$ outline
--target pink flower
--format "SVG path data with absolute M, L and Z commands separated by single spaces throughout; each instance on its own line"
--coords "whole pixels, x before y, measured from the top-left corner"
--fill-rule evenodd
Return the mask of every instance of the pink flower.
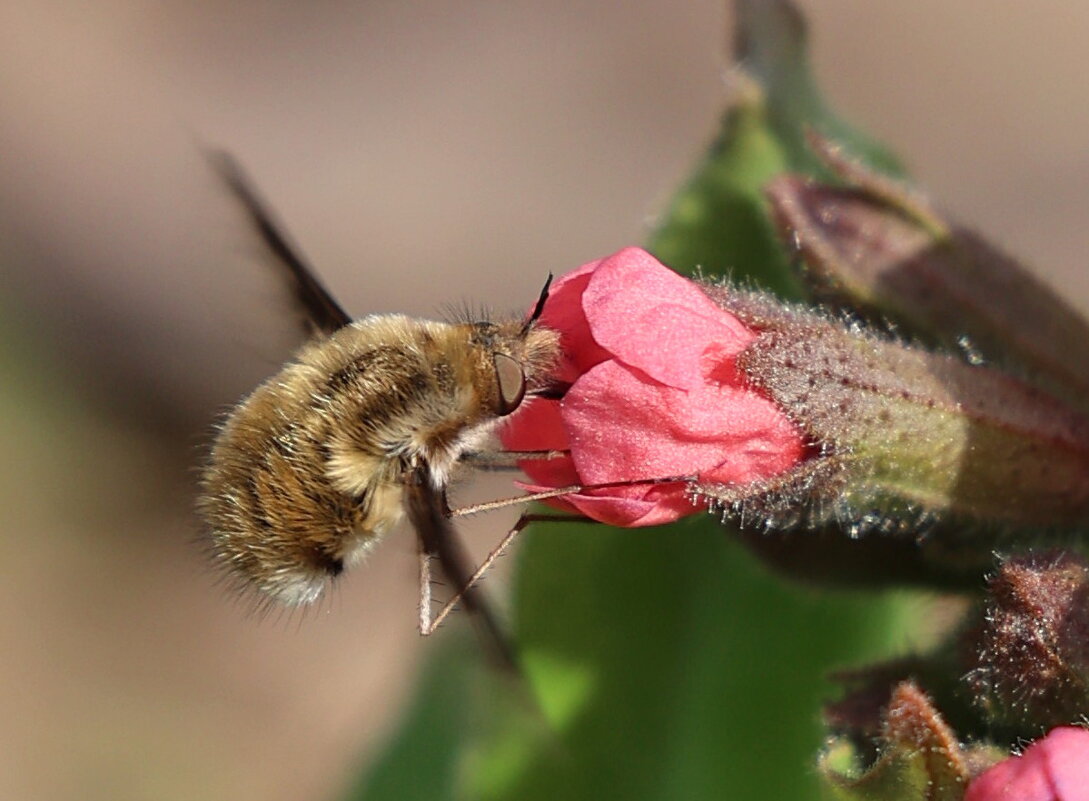
M 1089 730 L 1071 727 L 1055 728 L 1044 738 L 1034 743 L 1021 755 L 1008 758 L 990 768 L 970 784 L 964 801 L 1089 801 Z
M 697 284 L 676 274 L 639 248 L 629 248 L 581 267 L 557 280 L 543 313 L 542 323 L 561 333 L 564 356 L 556 377 L 571 386 L 561 401 L 536 400 L 503 431 L 504 445 L 511 450 L 569 450 L 569 457 L 521 463 L 539 489 L 680 477 L 698 477 L 699 482 L 738 485 L 774 477 L 797 465 L 807 455 L 803 438 L 784 413 L 767 398 L 750 387 L 735 367 L 735 359 L 757 334 L 710 300 Z M 554 505 L 617 526 L 646 526 L 669 522 L 698 510 L 686 494 L 686 481 L 584 490 L 553 501 Z

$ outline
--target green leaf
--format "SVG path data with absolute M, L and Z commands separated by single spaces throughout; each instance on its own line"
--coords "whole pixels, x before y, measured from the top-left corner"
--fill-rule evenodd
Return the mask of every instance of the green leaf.
M 524 545 L 516 605 L 520 612 L 518 639 L 528 674 L 556 736 L 552 747 L 537 750 L 517 774 L 471 786 L 467 797 L 489 799 L 543 799 L 816 798 L 816 781 L 809 766 L 821 738 L 815 709 L 827 689 L 823 673 L 843 660 L 875 655 L 889 645 L 891 603 L 855 595 L 819 596 L 783 584 L 760 567 L 709 518 L 697 518 L 666 528 L 627 531 L 553 526 L 539 529 Z M 501 755 L 522 733 L 513 725 L 496 733 L 494 758 L 482 760 L 482 771 L 503 771 Z
M 413 703 L 385 755 L 364 777 L 363 781 L 347 797 L 361 801 L 377 801 L 381 799 L 428 799 L 432 801 L 454 801 L 462 760 L 462 733 L 470 714 L 470 690 L 479 671 L 478 660 L 466 643 L 451 638 L 448 644 L 431 659 L 420 681 Z

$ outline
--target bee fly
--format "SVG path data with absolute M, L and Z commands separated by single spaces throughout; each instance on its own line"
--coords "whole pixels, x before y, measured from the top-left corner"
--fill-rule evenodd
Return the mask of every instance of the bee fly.
M 204 472 L 199 508 L 210 530 L 214 556 L 237 586 L 268 600 L 297 606 L 313 603 L 342 571 L 354 564 L 407 513 L 417 535 L 420 553 L 420 631 L 429 635 L 458 600 L 470 612 L 506 662 L 512 661 L 498 625 L 474 584 L 496 552 L 474 574 L 451 525 L 445 490 L 459 461 L 483 446 L 496 424 L 519 409 L 528 396 L 550 394 L 549 372 L 559 353 L 558 334 L 537 324 L 549 292 L 547 282 L 528 320 L 461 323 L 424 321 L 400 315 L 372 315 L 353 321 L 328 292 L 276 224 L 233 158 L 217 153 L 212 162 L 288 277 L 313 338 L 287 364 L 237 405 L 221 425 Z M 436 559 L 457 593 L 435 619 L 431 619 L 430 562 Z

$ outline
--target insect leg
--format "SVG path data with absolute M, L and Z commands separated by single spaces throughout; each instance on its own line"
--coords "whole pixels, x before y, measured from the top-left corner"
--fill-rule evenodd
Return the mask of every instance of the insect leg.
M 547 460 L 561 458 L 570 454 L 570 450 L 533 450 L 531 451 L 511 451 L 473 452 L 462 455 L 459 461 L 478 469 L 500 469 L 510 467 L 516 468 L 520 462 L 525 461 Z
M 518 504 L 575 494 L 586 490 L 679 483 L 694 484 L 698 476 L 688 475 L 648 479 L 637 479 L 591 484 L 573 485 L 470 505 L 448 510 L 448 517 L 459 517 L 502 508 Z
M 431 574 L 430 564 L 432 556 L 422 546 L 422 541 L 418 540 L 419 572 L 418 576 L 419 584 L 419 628 L 420 634 L 426 636 L 432 633 L 435 627 L 431 620 L 432 597 Z
M 429 634 L 437 628 L 455 607 L 461 599 L 466 590 L 474 586 L 506 550 L 514 539 L 530 524 L 536 522 L 565 522 L 598 523 L 592 519 L 570 515 L 542 514 L 531 514 L 523 513 L 508 532 L 483 561 L 470 578 L 467 585 L 461 588 L 446 603 L 430 624 L 430 630 L 422 633 Z M 428 602 L 430 602 L 430 592 L 428 592 Z M 421 627 L 423 619 L 421 614 Z
M 490 646 L 496 659 L 503 667 L 517 672 L 517 666 L 511 646 L 478 588 L 471 586 L 472 571 L 448 516 L 444 494 L 432 485 L 428 466 L 422 462 L 405 475 L 405 498 L 408 514 L 418 536 L 421 551 L 438 559 L 444 573 L 453 586 L 463 588 L 461 599 L 466 611 L 470 613 L 485 643 Z M 421 579 L 425 576 L 421 562 Z

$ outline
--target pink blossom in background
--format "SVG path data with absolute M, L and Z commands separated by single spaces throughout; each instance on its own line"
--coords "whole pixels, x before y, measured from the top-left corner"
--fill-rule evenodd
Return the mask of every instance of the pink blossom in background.
M 1073 727 L 1060 727 L 1052 730 L 1047 736 L 1028 747 L 1022 755 L 1011 757 L 993 766 L 971 783 L 965 797 L 965 801 L 1089 801 L 1089 730 Z
M 564 355 L 556 377 L 571 386 L 562 401 L 535 400 L 502 431 L 503 443 L 510 450 L 570 450 L 570 456 L 545 462 L 528 460 L 521 465 L 540 490 L 577 484 L 595 484 L 697 475 L 701 482 L 737 485 L 777 476 L 798 464 L 807 454 L 803 438 L 784 413 L 762 394 L 746 386 L 733 361 L 757 335 L 733 315 L 715 305 L 695 283 L 669 270 L 641 248 L 627 248 L 609 257 L 585 265 L 557 280 L 544 310 L 541 323 L 560 332 Z M 552 504 L 616 526 L 646 526 L 669 522 L 698 510 L 686 496 L 684 481 L 663 484 L 594 489 L 552 500 Z

